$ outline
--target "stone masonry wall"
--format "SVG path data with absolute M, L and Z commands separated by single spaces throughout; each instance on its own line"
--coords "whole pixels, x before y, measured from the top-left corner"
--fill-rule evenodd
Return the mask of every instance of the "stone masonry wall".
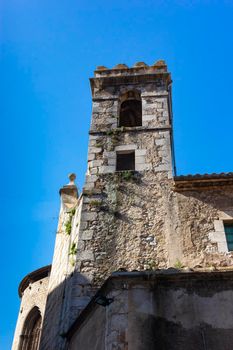
M 17 350 L 19 345 L 20 337 L 22 333 L 25 321 L 29 313 L 33 308 L 33 307 L 37 306 L 40 312 L 43 320 L 46 301 L 47 295 L 49 278 L 47 277 L 30 284 L 24 291 L 22 297 L 16 328 L 12 348 L 12 350 Z
M 223 222 L 232 222 L 233 218 L 233 186 L 224 186 L 221 188 L 207 189 L 200 191 L 186 191 L 172 195 L 178 199 L 176 203 L 178 210 L 179 220 L 179 224 L 176 230 L 177 234 L 180 238 L 179 241 L 182 251 L 182 265 L 191 267 L 202 266 L 215 268 L 219 267 L 228 267 L 233 265 L 233 252 L 228 252 L 225 234 L 223 227 Z

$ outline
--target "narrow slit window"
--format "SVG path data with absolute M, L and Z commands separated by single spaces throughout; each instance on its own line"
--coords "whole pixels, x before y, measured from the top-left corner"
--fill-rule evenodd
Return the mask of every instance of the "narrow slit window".
M 129 152 L 127 152 L 117 153 L 117 157 L 116 170 L 118 171 L 131 170 L 135 170 L 135 152 L 133 151 Z
M 233 223 L 224 223 L 224 227 L 226 238 L 228 249 L 229 251 L 233 251 Z

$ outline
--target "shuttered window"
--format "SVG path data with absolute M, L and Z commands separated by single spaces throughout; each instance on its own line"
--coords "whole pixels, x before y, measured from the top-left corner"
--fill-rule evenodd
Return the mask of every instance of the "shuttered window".
M 224 226 L 226 237 L 228 248 L 229 251 L 233 251 L 233 223 L 224 223 Z

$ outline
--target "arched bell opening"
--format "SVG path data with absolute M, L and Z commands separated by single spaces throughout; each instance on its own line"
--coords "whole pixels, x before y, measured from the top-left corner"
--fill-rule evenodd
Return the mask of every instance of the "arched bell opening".
M 142 103 L 140 93 L 137 91 L 128 91 L 127 93 L 122 96 L 121 97 L 120 101 L 119 122 L 119 127 L 131 127 L 142 126 Z

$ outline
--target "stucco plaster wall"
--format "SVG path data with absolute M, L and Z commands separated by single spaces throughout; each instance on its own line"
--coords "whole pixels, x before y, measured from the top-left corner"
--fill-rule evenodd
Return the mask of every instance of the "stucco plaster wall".
M 232 289 L 233 285 L 232 272 L 227 276 L 219 275 L 215 277 L 208 273 L 193 277 L 191 272 L 188 276 L 177 275 L 172 277 L 167 273 L 161 273 L 161 277 L 154 277 L 150 274 L 139 279 L 131 278 L 129 272 L 127 278 L 123 277 L 117 281 L 111 280 L 107 296 L 115 299 L 113 303 L 106 307 L 95 305 L 82 322 L 72 336 L 69 349 L 84 349 L 107 350 L 119 349 L 130 350 L 153 350 L 157 349 L 170 350 L 202 349 L 221 350 L 232 350 L 233 332 L 233 320 L 232 316 L 233 310 L 232 301 L 233 293 Z M 91 335 L 86 332 L 94 327 Z

